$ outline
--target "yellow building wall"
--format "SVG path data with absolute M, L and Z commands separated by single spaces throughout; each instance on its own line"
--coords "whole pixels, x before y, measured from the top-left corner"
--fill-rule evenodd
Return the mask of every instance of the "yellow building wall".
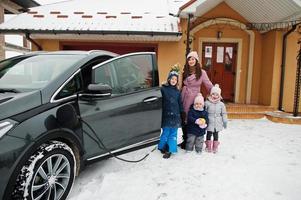
M 282 48 L 282 37 L 283 33 L 280 31 L 274 31 L 275 33 L 275 44 L 274 55 L 273 74 L 272 84 L 271 93 L 271 103 L 270 105 L 275 108 L 278 108 L 279 102 L 280 87 L 281 73 L 281 66 Z
M 254 53 L 253 66 L 253 72 L 252 87 L 251 100 L 251 104 L 258 104 L 259 102 L 260 91 L 261 85 L 261 68 L 262 50 L 262 36 L 258 31 L 254 31 L 255 35 Z
M 55 51 L 60 50 L 60 44 L 58 40 L 34 40 L 42 47 L 43 51 Z M 32 49 L 35 51 L 39 50 L 38 49 L 33 43 L 32 45 Z
M 194 26 L 195 26 L 201 22 L 205 21 L 209 19 L 220 18 L 228 18 L 233 19 L 239 21 L 243 23 L 248 23 L 248 21 L 237 12 L 230 7 L 227 3 L 223 2 L 221 3 L 200 17 L 195 21 Z
M 282 32 L 276 31 L 270 31 L 262 35 L 262 54 L 261 67 L 262 65 L 261 72 L 261 77 L 259 95 L 260 93 L 259 99 L 259 103 L 265 105 L 272 106 L 277 109 L 279 101 L 280 81 L 281 60 L 282 46 Z
M 300 49 L 300 43 L 298 46 L 297 42 L 301 37 L 301 35 L 296 31 L 290 34 L 287 39 L 287 47 L 286 58 L 285 71 L 283 101 L 283 109 L 287 112 L 293 112 L 294 101 L 295 83 L 296 79 L 297 61 L 297 56 Z M 299 112 L 301 112 L 301 100 L 299 100 Z
M 262 35 L 262 47 L 261 74 L 261 82 L 260 80 L 261 86 L 259 92 L 259 103 L 263 105 L 270 105 L 271 99 L 272 79 L 274 58 L 275 40 L 275 32 L 269 32 Z
M 186 40 L 186 36 L 187 35 L 183 34 L 180 41 L 176 42 L 159 42 L 158 45 L 158 59 L 159 77 L 160 83 L 166 81 L 168 73 L 173 65 L 179 63 L 181 68 L 180 78 L 179 83 L 181 85 L 182 76 L 183 68 L 184 65 L 186 60 L 185 56 L 186 50 L 186 45 L 184 41 Z M 184 33 L 187 28 L 187 20 L 182 20 L 180 25 L 182 29 Z

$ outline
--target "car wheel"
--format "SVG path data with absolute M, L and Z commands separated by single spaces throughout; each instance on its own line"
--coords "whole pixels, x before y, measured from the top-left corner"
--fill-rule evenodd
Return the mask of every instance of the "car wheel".
M 60 142 L 56 141 L 52 141 L 48 143 L 41 145 L 37 151 L 31 156 L 22 168 L 17 178 L 14 190 L 12 194 L 12 199 L 42 200 L 62 200 L 66 198 L 70 191 L 74 181 L 75 175 L 76 164 L 75 157 L 71 148 L 67 144 Z

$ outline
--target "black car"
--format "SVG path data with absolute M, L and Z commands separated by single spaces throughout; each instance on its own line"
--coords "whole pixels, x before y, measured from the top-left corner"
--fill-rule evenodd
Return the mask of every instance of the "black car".
M 155 53 L 143 52 L 120 55 L 105 51 L 59 51 L 57 52 L 37 52 L 11 58 L 0 62 L 0 199 L 55 200 L 66 198 L 74 182 L 74 178 L 86 165 L 95 161 L 158 143 L 160 132 L 162 99 L 159 87 L 158 73 Z

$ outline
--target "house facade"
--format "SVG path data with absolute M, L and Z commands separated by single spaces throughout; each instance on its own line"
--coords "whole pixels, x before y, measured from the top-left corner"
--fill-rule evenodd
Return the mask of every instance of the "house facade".
M 167 1 L 166 5 L 159 1 L 139 1 L 135 0 L 118 2 L 106 0 L 99 1 L 93 0 L 82 1 L 76 0 L 32 8 L 29 12 L 22 14 L 8 22 L 0 25 L 0 32 L 26 34 L 33 44 L 33 50 L 53 51 L 58 50 L 83 50 L 102 49 L 111 51 L 121 54 L 139 51 L 156 51 L 161 83 L 165 80 L 171 66 L 177 63 L 184 66 L 187 49 L 197 51 L 201 59 L 202 65 L 207 72 L 212 82 L 220 84 L 224 99 L 228 102 L 271 106 L 287 112 L 293 112 L 296 81 L 297 58 L 300 48 L 299 41 L 301 37 L 301 2 L 296 0 L 274 0 L 262 2 L 258 0 L 253 0 L 248 2 L 231 0 L 215 0 Z

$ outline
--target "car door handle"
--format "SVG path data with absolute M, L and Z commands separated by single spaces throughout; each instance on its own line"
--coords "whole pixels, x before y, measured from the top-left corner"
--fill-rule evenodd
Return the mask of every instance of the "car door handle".
M 142 101 L 145 103 L 156 101 L 158 100 L 158 97 L 149 97 L 151 98 L 147 98 Z

